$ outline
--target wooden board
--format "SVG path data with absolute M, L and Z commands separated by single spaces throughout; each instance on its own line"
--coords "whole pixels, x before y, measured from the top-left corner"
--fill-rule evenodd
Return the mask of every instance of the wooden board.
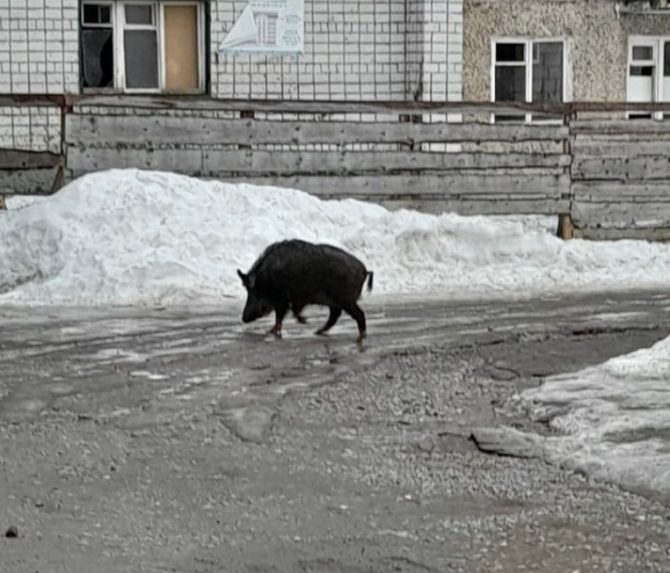
M 465 198 L 461 200 L 444 201 L 438 200 L 416 200 L 412 201 L 402 200 L 379 200 L 373 201 L 390 210 L 409 209 L 431 214 L 456 213 L 464 215 L 557 215 L 569 211 L 570 205 L 569 200 L 535 199 L 526 199 L 512 200 L 504 199 L 477 201 Z
M 570 164 L 569 155 L 534 155 L 528 154 L 474 153 L 380 152 L 345 152 L 327 151 L 323 152 L 230 150 L 166 149 L 108 149 L 71 147 L 68 151 L 68 168 L 78 171 L 91 171 L 116 167 L 138 167 L 160 169 L 175 169 L 179 171 L 217 175 L 232 173 L 259 174 L 349 174 L 390 173 L 428 171 L 547 168 L 561 171 Z
M 294 152 L 233 150 L 159 149 L 155 150 L 135 149 L 89 149 L 70 148 L 68 155 L 68 167 L 76 171 L 89 171 L 114 167 L 137 167 L 161 169 L 173 169 L 183 172 L 199 173 L 219 176 L 232 173 L 259 174 L 351 174 L 392 173 L 429 170 L 436 171 L 475 169 L 518 168 L 563 168 L 569 165 L 570 157 L 565 155 L 495 154 L 454 154 L 411 152 Z
M 203 171 L 207 173 L 218 174 L 242 172 L 246 173 L 307 174 L 345 174 L 398 173 L 410 171 L 440 171 L 474 169 L 483 170 L 502 168 L 557 168 L 569 166 L 571 160 L 568 155 L 494 154 L 472 153 L 382 152 L 308 152 L 260 151 L 214 151 L 204 151 Z
M 670 228 L 670 202 L 663 203 L 653 202 L 640 203 L 604 202 L 587 202 L 575 200 L 572 206 L 572 217 L 576 227 L 595 226 L 610 228 L 660 228 L 665 227 Z
M 645 140 L 641 141 L 628 141 L 614 140 L 610 139 L 606 141 L 582 140 L 575 140 L 571 145 L 571 153 L 578 159 L 583 159 L 589 157 L 623 157 L 628 158 L 646 156 L 662 156 L 666 157 L 670 156 L 670 138 L 665 140 L 650 140 L 650 136 L 646 136 Z
M 37 169 L 15 170 L 0 170 L 0 193 L 29 194 L 42 194 L 51 192 L 58 173 L 58 168 L 35 168 Z
M 135 167 L 176 170 L 182 172 L 206 174 L 219 176 L 232 173 L 257 174 L 321 174 L 342 175 L 398 173 L 402 172 L 534 168 L 563 169 L 569 165 L 570 157 L 566 155 L 432 153 L 422 152 L 301 152 L 237 150 L 158 149 L 154 150 L 121 148 L 111 149 L 70 147 L 68 151 L 68 168 L 82 172 L 110 168 Z
M 575 238 L 600 241 L 636 240 L 653 241 L 661 241 L 666 242 L 670 241 L 670 227 L 664 227 L 656 228 L 646 227 L 642 228 L 638 227 L 616 228 L 592 226 L 587 225 L 579 229 L 575 229 Z
M 670 157 L 647 156 L 641 157 L 575 157 L 572 167 L 572 175 L 575 180 L 612 180 L 629 181 L 636 180 L 641 181 L 670 179 Z
M 135 168 L 170 171 L 197 176 L 203 174 L 203 155 L 200 150 L 192 149 L 150 151 L 146 150 L 124 149 L 81 149 L 77 147 L 69 147 L 67 155 L 67 168 L 78 175 L 102 169 L 117 168 Z
M 311 176 L 285 177 L 252 177 L 248 176 L 226 177 L 225 181 L 242 181 L 264 185 L 272 185 L 303 190 L 324 197 L 373 197 L 377 200 L 419 200 L 450 197 L 456 201 L 465 197 L 478 198 L 483 201 L 496 201 L 500 199 L 520 200 L 524 197 L 555 200 L 569 198 L 570 182 L 568 176 L 478 175 L 412 175 L 360 177 L 333 177 Z
M 576 201 L 611 202 L 670 202 L 670 182 L 665 181 L 640 183 L 624 183 L 617 181 L 582 181 L 573 183 L 572 192 Z
M 45 152 L 35 152 L 19 150 L 4 150 L 0 149 L 0 169 L 27 169 L 36 168 L 34 169 L 53 167 L 60 165 L 65 161 L 62 155 Z
M 166 73 L 166 87 L 169 92 L 195 91 L 199 88 L 198 33 L 198 7 L 194 4 L 179 5 L 165 4 L 163 8 L 163 20 Z
M 299 113 L 390 113 L 409 114 L 432 113 L 440 114 L 445 113 L 479 114 L 486 113 L 512 114 L 522 112 L 571 116 L 577 113 L 610 114 L 628 111 L 661 111 L 670 112 L 670 102 L 584 102 L 550 103 L 510 102 L 493 103 L 489 101 L 435 102 L 425 101 L 343 101 L 321 100 L 307 101 L 283 100 L 278 93 L 275 99 L 235 100 L 217 99 L 206 96 L 192 99 L 183 99 L 157 95 L 152 97 L 117 95 L 73 95 L 67 97 L 69 103 L 77 109 L 89 105 L 93 106 L 98 105 L 142 107 L 146 109 L 228 109 Z
M 231 175 L 223 177 L 206 177 L 231 182 L 242 182 L 299 189 L 324 197 L 353 197 L 358 198 L 373 197 L 377 200 L 383 199 L 390 200 L 421 200 L 432 197 L 450 197 L 457 201 L 467 197 L 494 202 L 500 199 L 519 200 L 525 197 L 534 200 L 547 199 L 554 201 L 561 199 L 569 200 L 570 182 L 568 175 L 470 175 L 448 174 L 450 175 L 403 175 L 335 177 L 331 176 L 289 176 L 285 177 L 269 176 Z M 88 172 L 72 170 L 72 177 L 78 177 Z
M 488 101 L 480 102 L 439 102 L 417 101 L 335 101 L 324 100 L 310 101 L 283 100 L 280 94 L 273 100 L 252 99 L 242 100 L 234 100 L 218 99 L 205 96 L 197 98 L 177 98 L 168 96 L 92 95 L 71 96 L 70 100 L 76 113 L 91 107 L 102 106 L 144 109 L 204 110 L 215 111 L 248 111 L 274 113 L 307 113 L 326 114 L 369 113 L 406 115 L 429 114 L 486 114 L 495 113 L 509 115 L 521 112 L 530 112 L 556 114 L 571 114 L 571 104 L 542 104 L 523 102 L 509 102 L 494 104 Z
M 494 141 L 498 142 L 545 141 L 567 141 L 568 128 L 559 126 L 496 125 L 484 124 L 362 122 L 296 121 L 277 121 L 246 119 L 223 119 L 180 117 L 163 117 L 112 115 L 69 115 L 66 119 L 66 142 L 72 145 L 97 144 L 101 141 L 132 144 L 145 141 L 155 144 L 182 144 L 205 145 L 248 144 L 315 144 L 324 143 L 341 145 L 358 143 L 411 144 L 442 142 L 449 143 Z
M 575 120 L 570 123 L 570 129 L 572 134 L 589 134 L 610 135 L 633 134 L 642 134 L 647 136 L 662 135 L 670 135 L 670 123 L 651 120 L 620 120 L 610 119 L 608 120 L 597 120 L 583 121 Z

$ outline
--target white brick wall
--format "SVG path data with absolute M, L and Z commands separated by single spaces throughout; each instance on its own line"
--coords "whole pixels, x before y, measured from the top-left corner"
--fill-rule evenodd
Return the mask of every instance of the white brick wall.
M 447 23 L 447 73 L 448 77 L 447 90 L 448 101 L 461 101 L 463 96 L 463 4 L 462 0 L 457 1 L 449 0 L 448 4 Z
M 392 100 L 417 99 L 439 101 L 462 99 L 462 0 L 305 0 L 305 50 L 302 56 L 218 55 L 218 47 L 246 5 L 246 0 L 211 0 L 212 95 L 222 98 L 368 100 Z
M 303 56 L 218 55 L 218 47 L 246 5 L 246 0 L 211 0 L 211 66 L 212 94 L 216 97 L 287 99 L 384 100 L 420 99 L 432 101 L 459 100 L 462 93 L 463 0 L 305 0 L 305 52 Z M 79 93 L 78 21 L 78 0 L 0 0 L 0 93 L 41 94 Z
M 383 100 L 419 99 L 432 101 L 459 100 L 462 93 L 463 0 L 305 0 L 305 52 L 303 56 L 218 55 L 218 47 L 246 5 L 246 0 L 211 0 L 211 75 L 213 96 L 218 97 L 288 99 Z M 41 94 L 79 93 L 78 21 L 78 0 L 0 0 L 0 93 Z
M 79 92 L 78 41 L 78 0 L 0 0 L 0 93 L 29 94 L 51 94 L 74 93 Z
M 55 153 L 60 153 L 61 129 L 61 116 L 59 107 L 51 106 L 10 107 L 0 106 L 0 149 L 12 149 L 32 151 L 49 151 Z
M 458 101 L 462 99 L 462 67 L 463 41 L 462 0 L 424 0 L 409 2 L 411 9 L 408 15 L 408 80 L 409 84 L 408 97 L 424 101 Z

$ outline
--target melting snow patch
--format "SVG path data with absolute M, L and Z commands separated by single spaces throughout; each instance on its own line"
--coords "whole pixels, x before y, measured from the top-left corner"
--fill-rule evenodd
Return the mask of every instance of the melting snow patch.
M 148 355 L 142 354 L 127 350 L 116 348 L 108 348 L 100 350 L 96 353 L 90 356 L 91 359 L 105 363 L 117 362 L 138 363 L 146 362 L 149 359 Z
M 438 216 L 409 211 L 389 211 L 377 205 L 352 200 L 326 201 L 296 190 L 207 181 L 168 173 L 131 169 L 100 172 L 81 177 L 53 195 L 0 214 L 0 303 L 32 305 L 113 305 L 220 304 L 223 298 L 244 298 L 244 292 L 235 269 L 248 269 L 263 249 L 274 241 L 293 237 L 338 245 L 352 251 L 374 272 L 376 294 L 433 294 L 460 298 L 525 296 L 594 290 L 667 287 L 670 282 L 670 245 L 630 241 L 608 242 L 562 241 L 553 235 L 553 221 L 544 217 L 464 217 L 449 213 Z
M 544 421 L 563 435 L 546 440 L 547 455 L 554 461 L 635 490 L 655 493 L 670 501 L 670 336 L 649 348 L 611 359 L 603 364 L 574 373 L 549 377 L 542 386 L 524 392 L 516 398 L 535 420 Z
M 145 378 L 149 380 L 166 380 L 167 376 L 160 374 L 142 370 L 138 370 L 130 372 L 131 377 L 141 378 Z

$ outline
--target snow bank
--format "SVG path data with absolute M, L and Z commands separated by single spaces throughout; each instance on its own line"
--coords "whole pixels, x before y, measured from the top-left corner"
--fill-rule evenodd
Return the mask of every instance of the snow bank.
M 291 237 L 335 243 L 357 254 L 375 273 L 376 294 L 433 294 L 449 297 L 514 297 L 572 291 L 664 287 L 670 284 L 670 245 L 625 241 L 615 243 L 565 242 L 553 237 L 553 221 L 540 217 L 465 217 L 449 214 L 434 216 L 408 211 L 390 212 L 376 205 L 350 200 L 328 202 L 295 190 L 206 181 L 168 173 L 130 169 L 100 172 L 77 179 L 55 195 L 0 214 L 0 303 L 35 305 L 186 304 L 218 304 L 222 297 L 244 297 L 235 269 L 247 269 L 270 242 Z
M 6 203 L 7 209 L 14 210 L 19 210 L 43 200 L 47 198 L 47 196 L 35 195 L 11 195 L 6 198 Z
M 615 482 L 637 491 L 652 492 L 670 501 L 670 336 L 649 348 L 611 359 L 600 366 L 588 368 L 576 373 L 550 377 L 541 387 L 526 391 L 517 398 L 533 419 L 548 421 L 551 427 L 564 435 L 550 438 L 545 443 L 549 457 L 558 463 L 581 470 L 593 476 Z

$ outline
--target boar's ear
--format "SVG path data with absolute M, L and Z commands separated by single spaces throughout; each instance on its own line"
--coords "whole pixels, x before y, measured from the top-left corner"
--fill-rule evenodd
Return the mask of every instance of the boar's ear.
M 248 275 L 247 276 L 247 283 L 249 288 L 252 289 L 255 287 L 255 282 L 256 278 L 255 275 L 250 274 Z
M 237 269 L 237 273 L 241 280 L 243 284 L 243 285 L 247 286 L 248 284 L 248 279 L 249 279 L 248 275 L 244 274 L 241 270 Z

